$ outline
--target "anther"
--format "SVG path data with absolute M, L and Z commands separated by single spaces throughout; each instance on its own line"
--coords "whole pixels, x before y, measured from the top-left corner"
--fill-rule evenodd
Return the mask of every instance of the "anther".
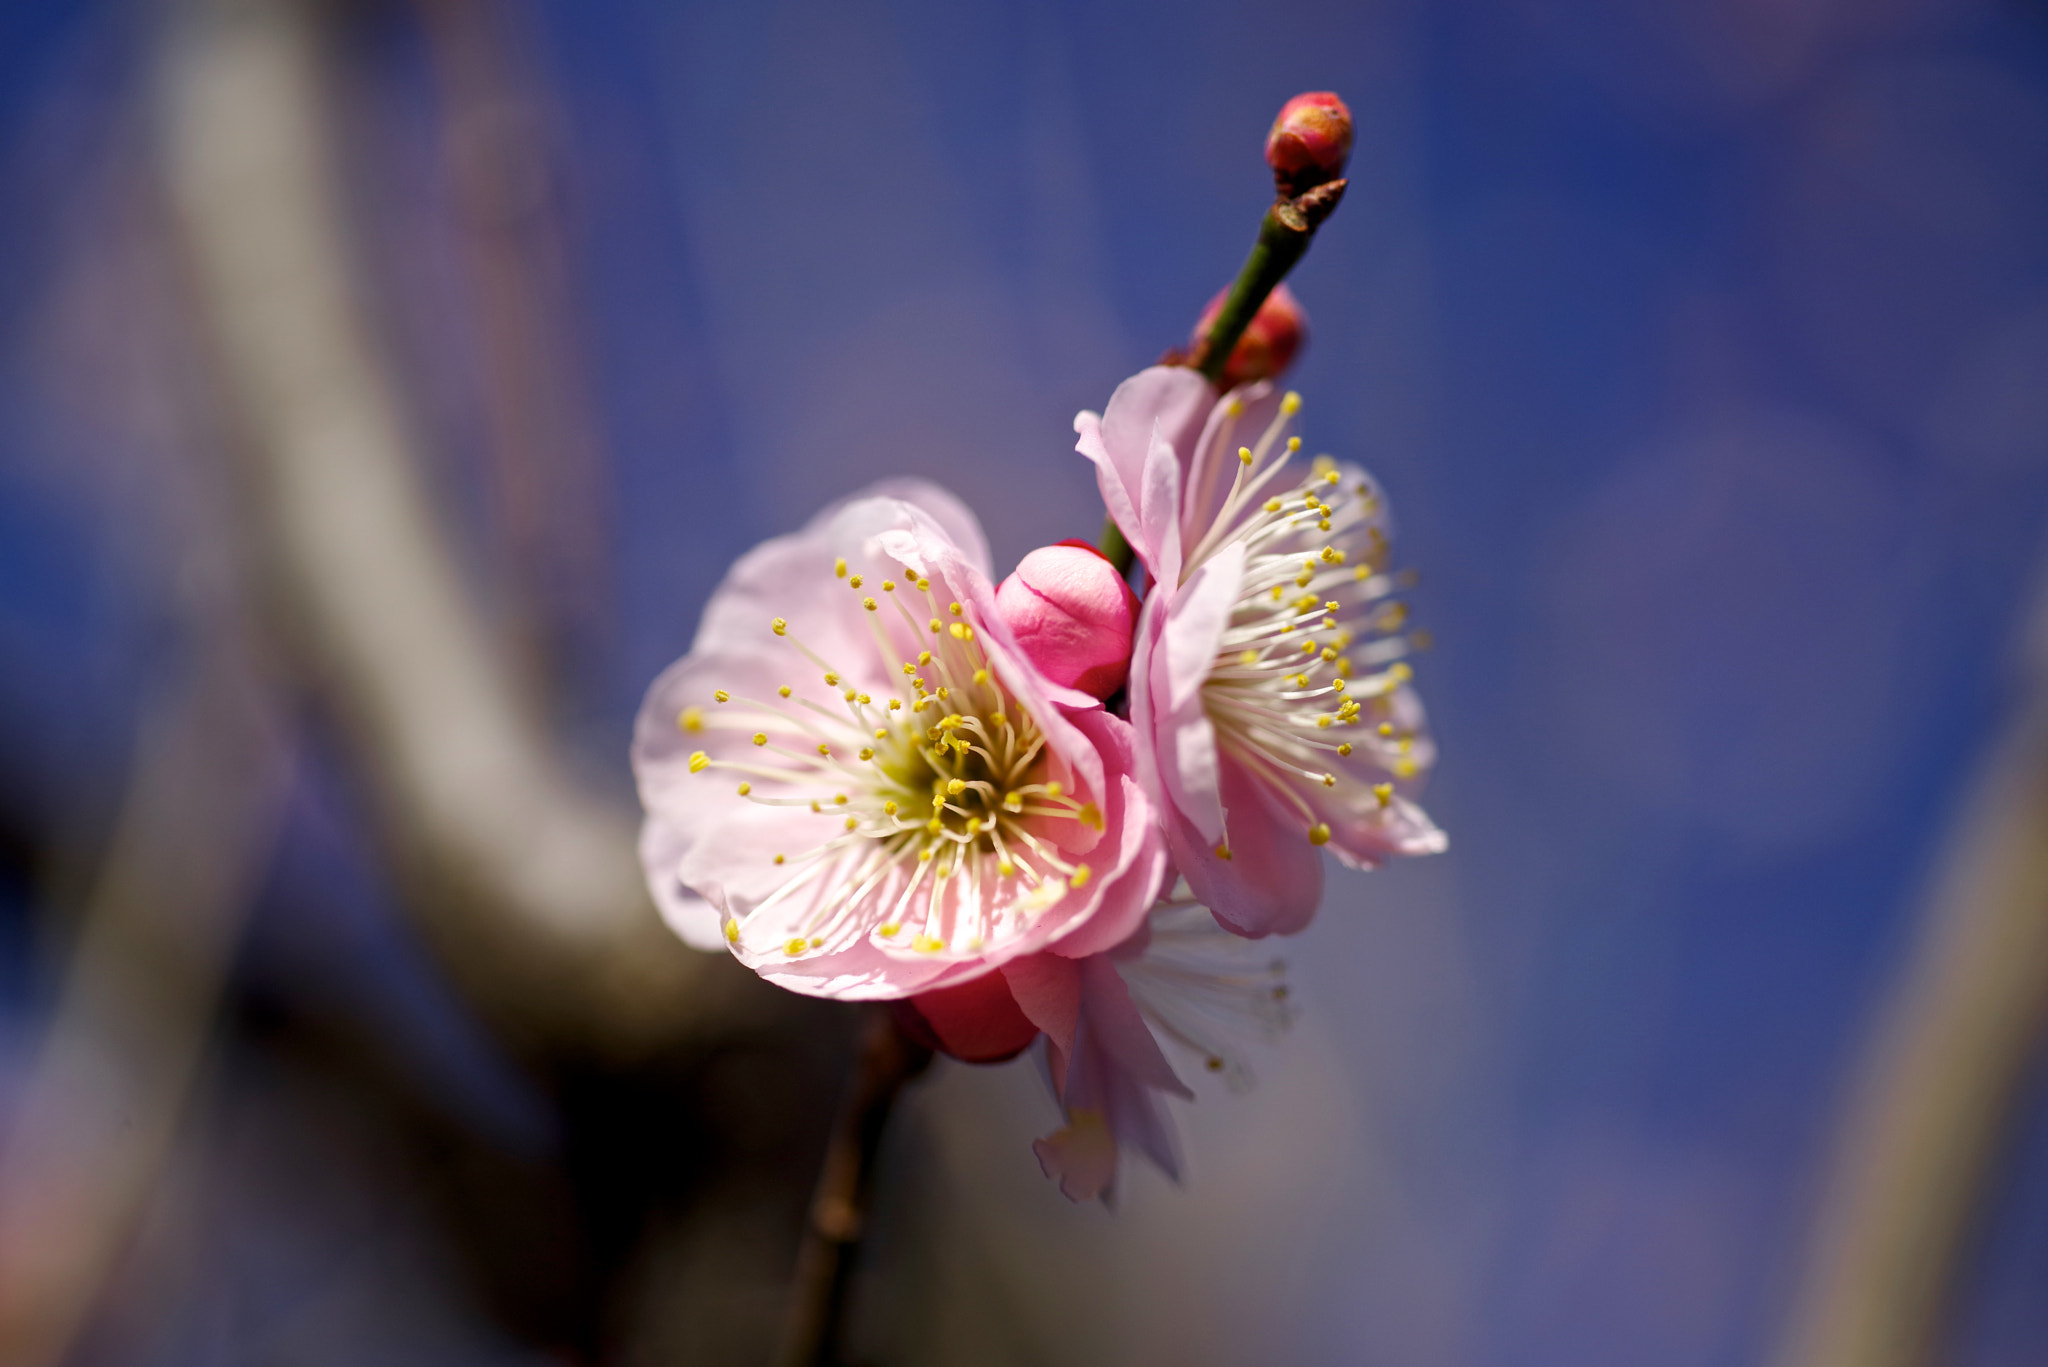
M 876 611 L 878 606 L 876 599 L 871 596 L 863 598 L 863 607 L 869 611 Z
M 723 689 L 714 690 L 714 697 L 717 702 L 722 703 L 729 701 L 730 695 L 728 691 Z
M 836 673 L 826 672 L 823 677 L 825 684 L 829 687 L 836 687 L 840 681 Z
M 688 764 L 689 772 L 694 773 L 703 772 L 710 764 L 710 759 L 707 753 L 700 750 L 693 752 L 689 758 Z
M 1353 751 L 1353 745 L 1349 742 L 1343 742 L 1338 745 L 1337 752 L 1340 756 L 1348 757 Z
M 1319 822 L 1309 828 L 1308 837 L 1311 844 L 1317 846 L 1326 845 L 1331 837 L 1331 833 L 1327 824 Z
M 854 574 L 848 581 L 850 587 L 856 589 L 862 588 L 863 583 L 862 575 Z
M 1078 888 L 1085 886 L 1092 876 L 1092 870 L 1088 864 L 1084 863 L 1077 865 L 1068 879 L 1069 887 Z
M 700 732 L 703 728 L 703 713 L 700 707 L 693 705 L 682 710 L 678 717 L 678 725 L 684 731 L 693 733 Z
M 1253 457 L 1249 447 L 1240 447 L 1238 453 L 1238 457 L 1242 465 L 1248 466 L 1253 463 Z
M 1213 853 L 1218 857 L 1227 861 L 1232 860 L 1234 856 L 1227 844 L 1219 843 L 1214 849 Z
M 765 732 L 756 732 L 751 738 L 753 744 L 757 746 L 766 746 L 768 738 Z
M 821 756 L 830 758 L 831 752 L 828 744 L 821 743 L 817 747 L 817 753 Z
M 791 687 L 785 685 L 778 687 L 777 691 L 780 696 L 785 699 L 789 698 L 792 693 Z
M 884 579 L 881 586 L 884 592 L 893 592 L 895 585 L 894 580 Z
M 835 560 L 835 576 L 841 578 L 846 578 L 848 571 L 847 561 L 842 557 Z
M 959 602 L 955 601 L 949 604 L 949 612 L 954 616 L 961 616 L 964 610 L 962 606 Z
M 743 797 L 748 796 L 751 792 L 751 783 L 743 781 L 737 787 L 737 794 Z
M 788 624 L 785 619 L 777 617 L 771 620 L 771 629 L 774 635 L 780 637 L 786 634 Z
M 1380 807 L 1387 807 L 1391 802 L 1393 794 L 1392 784 L 1387 783 L 1375 784 L 1372 791 Z

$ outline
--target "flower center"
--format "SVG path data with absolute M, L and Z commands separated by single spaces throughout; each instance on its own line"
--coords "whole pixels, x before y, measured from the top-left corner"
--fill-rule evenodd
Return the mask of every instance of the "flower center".
M 954 601 L 941 608 L 928 579 L 909 571 L 904 594 L 893 579 L 881 580 L 882 598 L 861 597 L 875 651 L 837 663 L 810 649 L 781 617 L 769 627 L 839 695 L 837 708 L 791 685 L 779 686 L 774 700 L 714 692 L 715 709 L 686 708 L 677 719 L 684 730 L 740 732 L 746 742 L 690 756 L 693 774 L 721 768 L 743 776 L 735 795 L 751 803 L 790 810 L 792 843 L 809 847 L 771 857 L 793 875 L 760 903 L 726 921 L 727 940 L 739 944 L 748 924 L 771 915 L 783 953 L 790 957 L 844 947 L 868 931 L 922 953 L 941 953 L 951 942 L 972 953 L 1091 878 L 1090 867 L 1065 855 L 1058 840 L 1060 822 L 1102 827 L 1097 807 L 1065 791 L 1038 724 L 995 675 L 966 608 Z M 840 559 L 832 572 L 858 594 L 865 585 Z M 881 621 L 885 601 L 906 630 L 891 636 Z M 786 919 L 807 889 L 815 895 L 795 921 Z M 831 819 L 830 834 L 804 825 L 821 816 Z M 905 602 L 915 594 L 923 599 L 923 620 Z M 903 640 L 926 645 L 911 655 Z

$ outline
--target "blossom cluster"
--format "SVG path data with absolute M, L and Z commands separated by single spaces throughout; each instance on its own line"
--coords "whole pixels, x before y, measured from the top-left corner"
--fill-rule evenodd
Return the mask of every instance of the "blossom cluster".
M 1033 1146 L 1044 1169 L 1076 1201 L 1110 1194 L 1126 1144 L 1177 1178 L 1180 1162 L 1164 1097 L 1191 1097 L 1167 1051 L 1238 1082 L 1237 1039 L 1283 1030 L 1292 1013 L 1281 969 L 1250 942 L 1306 927 L 1321 901 L 1327 855 L 1354 869 L 1444 849 L 1445 837 L 1414 799 L 1435 755 L 1407 657 L 1413 650 L 1382 490 L 1355 464 L 1301 455 L 1300 396 L 1275 384 L 1303 335 L 1299 307 L 1283 287 L 1268 296 L 1214 381 L 1190 365 L 1155 365 L 1120 384 L 1103 411 L 1076 417 L 1077 451 L 1094 465 L 1107 514 L 1143 571 L 1141 596 L 1120 566 L 1082 541 L 1033 550 L 999 583 L 976 518 L 950 494 L 924 481 L 887 481 L 743 555 L 707 604 L 693 647 L 651 685 L 636 726 L 632 757 L 646 814 L 640 852 L 661 914 L 690 945 L 729 952 L 768 981 L 813 996 L 894 1003 L 899 1025 L 934 1048 L 975 1063 L 1013 1058 L 1041 1038 L 1066 1123 Z M 1350 134 L 1331 135 L 1330 95 L 1290 102 L 1268 146 L 1283 197 L 1340 170 Z M 1198 344 L 1225 303 L 1220 295 L 1196 330 Z

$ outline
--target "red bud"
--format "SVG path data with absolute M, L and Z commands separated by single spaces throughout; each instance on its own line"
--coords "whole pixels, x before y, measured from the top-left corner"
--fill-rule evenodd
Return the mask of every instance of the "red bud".
M 1278 377 L 1289 367 L 1307 336 L 1306 318 L 1298 302 L 1283 283 L 1268 296 L 1236 344 L 1217 381 L 1223 391 L 1258 380 Z M 1191 346 L 1199 348 L 1213 326 L 1230 292 L 1226 287 L 1209 302 L 1195 326 Z
M 1283 106 L 1269 133 L 1265 154 L 1282 196 L 1292 198 L 1343 175 L 1353 144 L 1354 130 L 1350 111 L 1338 96 L 1330 92 L 1310 92 L 1295 96 Z

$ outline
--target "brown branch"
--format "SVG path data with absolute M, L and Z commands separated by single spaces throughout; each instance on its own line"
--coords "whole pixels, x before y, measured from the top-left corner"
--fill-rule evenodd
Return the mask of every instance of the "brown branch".
M 1918 943 L 1879 1019 L 1857 1089 L 1846 1108 L 1801 1287 L 1777 1361 L 1781 1367 L 1921 1367 L 1937 1359 L 1971 1239 L 1996 1180 L 2019 1103 L 2048 1027 L 2048 687 L 2037 687 L 2033 702 L 1998 743 L 1952 838 L 1944 869 L 1925 907 Z
M 876 1009 L 861 1040 L 852 1085 L 836 1120 L 821 1168 L 792 1285 L 778 1367 L 839 1367 L 848 1288 L 870 1212 L 876 1158 L 889 1115 L 903 1086 L 928 1066 L 933 1051 L 907 1037 L 885 1010 Z
M 645 1050 L 731 1012 L 744 977 L 720 960 L 691 953 L 660 925 L 639 878 L 633 814 L 576 782 L 460 574 L 421 477 L 422 460 L 397 383 L 361 304 L 367 290 L 353 262 L 322 63 L 324 7 L 299 0 L 185 0 L 170 17 L 162 67 L 161 170 L 224 405 L 237 435 L 275 628 L 304 681 L 337 710 L 363 759 L 383 837 L 412 895 L 407 900 L 459 982 L 508 1035 L 540 1045 L 575 1041 L 615 1052 Z

